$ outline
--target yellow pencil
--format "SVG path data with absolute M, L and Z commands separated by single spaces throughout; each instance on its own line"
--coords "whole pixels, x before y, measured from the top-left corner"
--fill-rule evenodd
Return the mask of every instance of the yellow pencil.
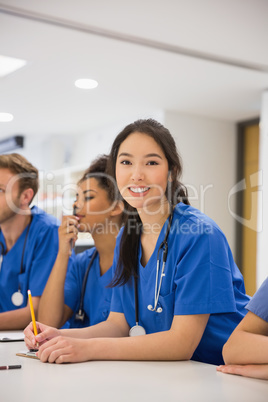
M 38 334 L 36 324 L 35 316 L 32 300 L 31 292 L 32 291 L 28 290 L 28 296 L 30 308 L 32 321 L 33 325 L 34 333 L 35 336 Z

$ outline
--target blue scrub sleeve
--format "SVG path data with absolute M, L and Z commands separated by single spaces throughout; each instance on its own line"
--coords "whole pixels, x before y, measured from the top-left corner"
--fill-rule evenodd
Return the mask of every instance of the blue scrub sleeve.
M 121 301 L 120 293 L 119 291 L 119 287 L 114 287 L 112 291 L 112 295 L 110 311 L 113 312 L 124 313 L 123 307 Z
M 46 226 L 40 231 L 36 237 L 35 249 L 32 257 L 30 274 L 29 281 L 29 287 L 31 291 L 33 297 L 37 296 L 41 296 L 57 256 L 58 247 L 55 247 L 55 244 L 58 245 L 58 227 L 54 226 Z
M 79 268 L 77 265 L 77 257 L 73 253 L 69 260 L 66 277 L 64 289 L 64 302 L 67 306 L 71 308 L 72 311 L 77 311 L 79 306 L 77 305 L 79 304 L 82 287 L 80 285 L 80 281 L 78 277 L 77 276 L 78 271 L 79 273 Z
M 186 243 L 184 252 L 176 268 L 175 282 L 176 286 L 174 315 L 200 314 L 206 314 L 227 313 L 236 312 L 236 306 L 232 281 L 232 267 L 228 257 L 228 253 L 229 247 L 225 237 L 217 228 L 213 228 L 213 232 L 194 235 L 190 235 L 188 239 L 184 236 Z
M 250 311 L 267 322 L 268 322 L 268 277 L 267 277 L 253 297 L 249 303 L 247 304 L 246 309 Z

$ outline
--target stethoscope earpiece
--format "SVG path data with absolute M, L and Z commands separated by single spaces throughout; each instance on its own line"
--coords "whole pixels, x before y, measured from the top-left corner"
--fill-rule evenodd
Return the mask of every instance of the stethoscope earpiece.
M 157 313 L 161 313 L 163 310 L 163 308 L 161 307 L 156 308 L 158 309 L 153 308 L 153 306 L 152 305 L 148 305 L 147 308 L 149 311 L 156 311 Z

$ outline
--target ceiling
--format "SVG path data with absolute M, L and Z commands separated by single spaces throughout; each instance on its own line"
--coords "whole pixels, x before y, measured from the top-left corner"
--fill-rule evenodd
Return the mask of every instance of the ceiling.
M 10 123 L 0 123 L 0 139 L 12 134 L 40 135 L 81 134 L 139 116 L 149 116 L 157 111 L 170 110 L 237 122 L 259 116 L 262 91 L 268 88 L 268 2 L 264 0 L 107 0 L 0 0 L 0 54 L 27 60 L 27 65 L 18 71 L 0 79 L 0 112 L 11 112 L 15 119 Z M 93 90 L 78 90 L 74 85 L 76 78 L 95 78 L 100 84 Z

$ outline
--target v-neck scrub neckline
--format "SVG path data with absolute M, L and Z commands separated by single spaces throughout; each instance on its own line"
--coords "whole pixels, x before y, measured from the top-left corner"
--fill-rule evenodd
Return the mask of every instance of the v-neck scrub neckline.
M 158 251 L 160 246 L 164 239 L 168 224 L 169 218 L 168 216 L 159 234 L 154 251 L 153 252 L 149 259 L 149 260 L 145 266 L 143 266 L 141 262 L 142 252 L 142 248 L 141 241 L 139 242 L 138 255 L 137 262 L 138 260 L 139 268 L 139 274 L 146 279 L 150 276 L 150 268 L 156 264 L 157 256 Z

